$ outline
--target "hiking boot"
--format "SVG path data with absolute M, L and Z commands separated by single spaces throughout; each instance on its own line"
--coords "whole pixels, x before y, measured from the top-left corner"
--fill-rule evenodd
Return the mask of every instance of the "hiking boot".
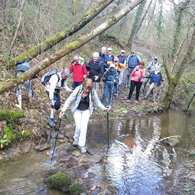
M 82 146 L 79 146 L 79 147 L 81 154 L 83 154 L 87 152 L 87 150 L 85 146 L 80 147 Z
M 48 121 L 48 123 L 51 128 L 54 128 L 56 124 L 54 118 L 49 118 Z
M 22 106 L 18 104 L 15 104 L 16 107 L 20 109 L 22 109 Z

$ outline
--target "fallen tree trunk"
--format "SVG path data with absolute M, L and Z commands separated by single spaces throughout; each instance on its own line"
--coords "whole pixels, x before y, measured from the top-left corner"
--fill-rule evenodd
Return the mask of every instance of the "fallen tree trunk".
M 18 62 L 27 61 L 28 61 L 36 57 L 43 52 L 51 48 L 63 40 L 77 32 L 82 28 L 85 26 L 94 18 L 101 12 L 109 5 L 114 1 L 112 0 L 101 0 L 99 3 L 95 2 L 91 7 L 91 8 L 87 10 L 78 23 L 74 24 L 71 28 L 64 30 L 66 31 L 59 32 L 51 36 L 50 36 L 45 40 L 37 45 L 30 48 L 26 51 L 19 55 L 9 61 L 8 65 L 10 68 L 15 66 Z
M 24 118 L 25 116 L 24 112 L 20 111 L 12 110 L 5 109 L 1 109 L 0 112 L 0 121 L 5 121 L 3 120 L 8 121 L 15 121 L 21 118 Z
M 66 55 L 79 48 L 94 38 L 101 33 L 105 31 L 125 16 L 138 5 L 145 0 L 136 0 L 127 6 L 114 15 L 111 15 L 105 22 L 101 24 L 90 32 L 79 37 L 75 41 L 71 41 L 68 43 L 61 49 L 52 55 L 48 57 L 43 60 L 37 65 L 33 67 L 28 71 L 23 74 L 17 78 L 4 81 L 0 83 L 0 94 L 12 88 L 17 86 L 18 84 L 22 83 L 27 80 L 32 78 L 33 77 L 42 70 L 46 68 L 50 65 L 59 60 Z

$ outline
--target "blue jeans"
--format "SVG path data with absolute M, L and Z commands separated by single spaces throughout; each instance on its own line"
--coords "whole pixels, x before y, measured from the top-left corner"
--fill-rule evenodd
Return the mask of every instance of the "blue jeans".
M 106 81 L 104 85 L 103 97 L 103 101 L 102 99 L 104 105 L 106 106 L 110 106 L 112 103 L 112 99 L 114 87 L 114 83 L 111 81 Z

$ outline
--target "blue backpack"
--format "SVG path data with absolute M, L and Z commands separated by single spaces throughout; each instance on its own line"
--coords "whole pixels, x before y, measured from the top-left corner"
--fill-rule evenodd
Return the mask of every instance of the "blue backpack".
M 16 73 L 23 72 L 25 72 L 30 69 L 30 64 L 27 62 L 23 62 L 21 63 L 17 63 L 16 66 Z
M 57 75 L 58 71 L 57 69 L 50 69 L 48 72 L 43 75 L 41 79 L 41 83 L 45 86 L 49 81 L 52 75 L 53 76 L 55 73 L 58 77 L 58 82 L 60 79 L 58 73 Z

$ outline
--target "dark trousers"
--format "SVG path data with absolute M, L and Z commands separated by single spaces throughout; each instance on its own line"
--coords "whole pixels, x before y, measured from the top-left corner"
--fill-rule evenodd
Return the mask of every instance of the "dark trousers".
M 141 87 L 142 86 L 142 82 L 131 81 L 130 89 L 128 99 L 131 99 L 133 93 L 135 88 L 136 88 L 136 100 L 139 100 L 139 96 Z

